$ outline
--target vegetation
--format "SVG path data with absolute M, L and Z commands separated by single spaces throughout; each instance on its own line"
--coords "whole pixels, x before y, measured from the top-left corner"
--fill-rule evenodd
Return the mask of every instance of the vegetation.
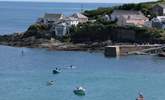
M 22 37 L 23 38 L 33 37 L 38 38 L 43 38 L 50 39 L 51 38 L 51 34 L 49 33 L 50 27 L 46 25 L 42 24 L 34 24 L 33 26 L 32 24 L 24 34 Z
M 119 6 L 113 7 L 99 8 L 95 10 L 88 10 L 84 12 L 85 15 L 91 19 L 95 19 L 97 21 L 94 23 L 87 23 L 76 26 L 78 27 L 73 27 L 71 30 L 71 40 L 74 42 L 96 42 L 109 40 L 109 39 L 113 41 L 123 42 L 123 40 L 116 37 L 118 32 L 118 36 L 123 31 L 131 32 L 132 31 L 135 33 L 136 37 L 134 40 L 124 39 L 125 42 L 156 42 L 161 41 L 159 42 L 165 41 L 165 31 L 163 30 L 158 29 L 154 29 L 142 28 L 134 26 L 129 26 L 123 27 L 117 26 L 115 23 L 117 22 L 110 22 L 104 21 L 102 17 L 106 14 L 110 15 L 113 11 L 114 10 L 135 10 L 142 11 L 145 15 L 146 16 L 151 19 L 152 18 L 156 16 L 151 13 L 150 14 L 150 10 L 154 5 L 159 4 L 165 3 L 165 0 L 158 0 L 160 1 L 152 2 L 147 2 L 136 4 L 124 4 Z
M 151 11 L 149 11 L 154 5 L 159 4 L 165 4 L 165 0 L 158 0 L 160 1 L 152 2 L 147 2 L 135 4 L 134 3 L 130 4 L 125 4 L 113 7 L 99 8 L 95 10 L 88 10 L 84 12 L 85 15 L 92 19 L 95 18 L 93 19 L 98 19 L 99 16 L 107 14 L 111 14 L 113 11 L 113 10 L 117 9 L 115 10 L 119 9 L 117 10 L 135 10 L 142 11 L 145 15 L 146 16 L 150 18 L 152 18 L 156 16 L 149 12 Z
M 111 7 L 106 7 L 108 8 L 99 8 L 95 10 L 88 10 L 84 11 L 84 15 L 85 15 L 91 19 L 98 19 L 100 15 L 101 16 L 105 14 L 111 14 L 113 10 Z
M 125 26 L 123 27 L 115 25 L 117 24 L 108 23 L 110 24 L 105 24 L 98 22 L 94 23 L 88 23 L 82 24 L 76 27 L 74 27 L 71 29 L 71 33 L 72 33 L 70 37 L 72 42 L 82 42 L 86 43 L 101 42 L 109 40 L 112 40 L 112 42 L 120 42 L 143 43 L 149 43 L 147 42 L 153 43 L 164 42 L 165 40 L 164 35 L 165 37 L 165 32 L 164 30 L 152 29 L 141 27 L 129 26 Z M 135 39 L 134 37 L 127 38 L 123 38 L 126 36 L 124 36 L 125 34 L 130 35 L 135 35 Z

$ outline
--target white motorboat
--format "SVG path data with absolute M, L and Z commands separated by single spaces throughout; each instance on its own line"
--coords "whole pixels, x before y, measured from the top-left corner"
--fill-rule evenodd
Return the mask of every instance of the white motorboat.
M 80 96 L 84 96 L 85 94 L 85 90 L 86 92 L 85 88 L 84 88 L 80 86 L 81 87 L 77 87 L 76 90 L 75 88 L 73 92 L 77 95 Z

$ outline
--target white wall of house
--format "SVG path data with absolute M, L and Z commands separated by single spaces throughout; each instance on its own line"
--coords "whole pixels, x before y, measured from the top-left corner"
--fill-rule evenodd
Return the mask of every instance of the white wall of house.
M 66 35 L 67 33 L 67 27 L 66 23 L 62 23 L 58 25 L 56 25 L 54 29 L 55 29 L 55 35 L 61 37 Z
M 77 20 L 69 20 L 65 22 L 70 26 L 73 26 L 71 25 L 76 26 L 79 24 L 79 21 Z

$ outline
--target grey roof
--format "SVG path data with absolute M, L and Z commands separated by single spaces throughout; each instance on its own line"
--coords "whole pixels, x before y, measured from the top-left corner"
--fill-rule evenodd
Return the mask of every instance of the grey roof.
M 86 18 L 84 19 L 89 18 L 84 15 L 80 13 L 75 13 L 70 17 L 79 18 Z
M 49 13 L 45 13 L 44 18 L 49 19 L 59 19 L 64 15 L 62 14 L 57 14 Z
M 127 10 L 114 10 L 112 14 L 113 15 L 142 15 L 142 12 L 141 11 Z

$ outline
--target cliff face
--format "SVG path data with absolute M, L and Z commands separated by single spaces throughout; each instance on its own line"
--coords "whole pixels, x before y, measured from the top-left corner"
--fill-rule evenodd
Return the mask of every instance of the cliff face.
M 112 40 L 122 42 L 122 41 L 125 42 L 123 41 L 127 42 L 131 42 L 135 41 L 136 37 L 136 32 L 134 30 L 124 29 L 112 29 L 110 33 L 113 35 L 111 36 L 112 38 L 111 37 Z

